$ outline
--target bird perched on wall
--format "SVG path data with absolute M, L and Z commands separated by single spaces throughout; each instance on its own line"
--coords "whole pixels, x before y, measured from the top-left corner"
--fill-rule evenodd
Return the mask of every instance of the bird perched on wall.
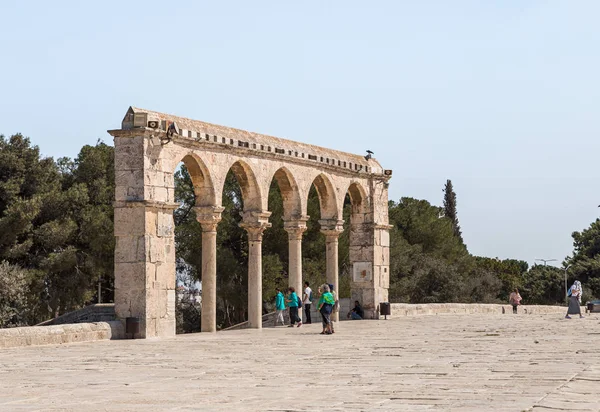
M 168 128 L 167 131 L 167 135 L 168 137 L 172 137 L 174 134 L 178 134 L 176 127 L 174 123 L 171 123 Z

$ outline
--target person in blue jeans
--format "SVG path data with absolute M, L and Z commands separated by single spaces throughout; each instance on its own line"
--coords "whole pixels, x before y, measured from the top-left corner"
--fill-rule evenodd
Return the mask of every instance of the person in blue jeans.
M 353 320 L 362 320 L 364 317 L 364 311 L 360 305 L 359 301 L 355 301 L 355 307 L 351 309 L 352 310 L 348 313 L 347 317 L 352 319 Z
M 302 322 L 298 315 L 298 302 L 299 300 L 294 287 L 289 287 L 288 292 L 289 293 L 286 302 L 288 304 L 291 324 L 289 327 L 293 327 L 297 321 L 297 327 L 302 326 Z

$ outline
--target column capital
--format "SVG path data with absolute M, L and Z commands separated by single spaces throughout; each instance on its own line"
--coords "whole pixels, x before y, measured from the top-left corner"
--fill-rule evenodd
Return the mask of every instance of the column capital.
M 308 216 L 301 216 L 303 217 L 288 220 L 284 221 L 284 229 L 288 234 L 289 239 L 297 240 L 301 240 L 303 234 L 307 229 L 306 223 L 308 220 Z
M 194 208 L 195 213 L 197 221 L 201 224 L 203 232 L 216 232 L 217 225 L 221 220 L 221 214 L 225 208 L 214 206 L 199 206 Z
M 248 239 L 251 241 L 262 241 L 262 236 L 265 229 L 271 227 L 271 223 L 267 222 L 272 212 L 266 211 L 250 211 L 241 213 L 242 217 L 242 221 L 239 226 L 246 230 L 248 234 Z
M 335 219 L 324 219 L 319 221 L 321 228 L 321 232 L 328 238 L 335 238 L 337 239 L 344 229 L 343 226 L 344 221 Z

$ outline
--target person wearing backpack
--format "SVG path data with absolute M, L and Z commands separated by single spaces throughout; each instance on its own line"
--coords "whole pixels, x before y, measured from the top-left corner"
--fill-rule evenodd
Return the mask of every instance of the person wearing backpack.
M 288 326 L 292 328 L 297 321 L 297 327 L 302 326 L 302 322 L 298 315 L 299 303 L 301 307 L 301 300 L 297 295 L 294 287 L 289 287 L 288 291 L 289 293 L 286 301 L 288 303 L 291 325 Z
M 305 314 L 305 322 L 306 324 L 310 324 L 312 323 L 311 318 L 311 314 L 312 294 L 312 290 L 309 286 L 309 282 L 305 281 L 304 283 L 305 287 L 303 297 L 303 302 Z

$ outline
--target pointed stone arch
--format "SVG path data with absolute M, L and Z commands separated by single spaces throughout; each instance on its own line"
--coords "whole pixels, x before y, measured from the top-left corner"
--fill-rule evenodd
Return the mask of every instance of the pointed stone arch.
M 283 202 L 283 207 L 284 211 L 283 216 L 284 220 L 288 221 L 302 216 L 302 202 L 297 182 L 293 175 L 287 167 L 281 167 L 273 174 L 273 178 L 270 180 L 275 180 L 280 190 Z
M 359 182 L 354 181 L 349 184 L 347 189 L 344 193 L 344 198 L 347 194 L 349 196 L 352 208 L 350 216 L 350 224 L 367 223 L 370 210 L 370 204 L 368 195 L 362 184 Z
M 213 206 L 217 205 L 217 201 L 212 177 L 208 169 L 202 160 L 198 156 L 193 153 L 187 153 L 181 160 L 186 167 L 190 175 L 192 181 L 194 193 L 196 198 L 196 206 Z
M 315 177 L 312 183 L 315 187 L 319 198 L 321 217 L 322 220 L 337 219 L 341 218 L 338 207 L 335 188 L 330 180 L 326 175 L 321 173 Z
M 260 187 L 257 180 L 256 175 L 248 163 L 238 159 L 232 164 L 229 168 L 235 176 L 241 190 L 244 212 L 253 211 L 263 211 L 263 200 Z

